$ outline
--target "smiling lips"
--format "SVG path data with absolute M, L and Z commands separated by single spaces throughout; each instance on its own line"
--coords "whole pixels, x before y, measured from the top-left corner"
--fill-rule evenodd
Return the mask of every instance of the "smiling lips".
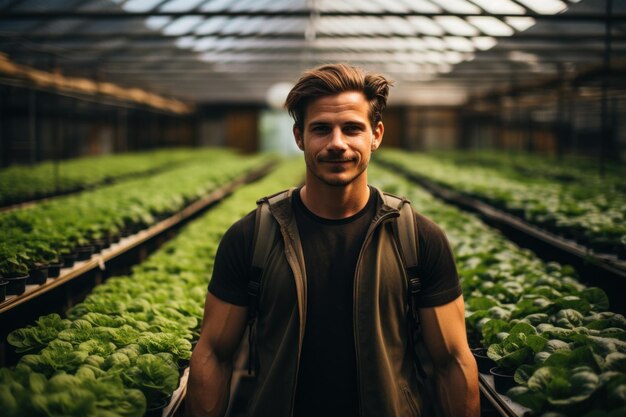
M 352 162 L 356 160 L 354 159 L 347 159 L 344 158 L 340 159 L 322 159 L 318 160 L 321 162 L 328 163 L 343 163 Z

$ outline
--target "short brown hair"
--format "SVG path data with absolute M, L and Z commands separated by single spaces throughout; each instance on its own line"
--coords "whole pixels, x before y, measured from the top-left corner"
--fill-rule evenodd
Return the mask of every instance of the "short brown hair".
M 301 133 L 304 128 L 304 117 L 307 106 L 312 100 L 322 97 L 334 95 L 349 91 L 358 91 L 364 94 L 369 104 L 369 116 L 372 129 L 374 129 L 377 123 L 382 120 L 382 113 L 385 109 L 390 86 L 394 85 L 392 81 L 377 73 L 367 73 L 360 68 L 345 64 L 340 63 L 325 65 L 311 69 L 305 72 L 290 91 L 286 100 L 285 105 L 290 115 L 294 120 L 294 125 Z

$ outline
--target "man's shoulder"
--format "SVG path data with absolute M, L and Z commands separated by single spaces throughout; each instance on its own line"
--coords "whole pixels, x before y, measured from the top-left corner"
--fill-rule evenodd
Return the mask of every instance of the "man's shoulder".
M 255 224 L 255 216 L 256 210 L 252 210 L 242 217 L 233 223 L 227 230 L 224 235 L 224 239 L 246 239 L 252 236 L 254 232 Z
M 434 221 L 428 217 L 419 212 L 414 209 L 414 213 L 417 226 L 419 233 L 425 233 L 426 235 L 430 235 L 434 234 L 436 235 L 443 234 L 442 228 Z

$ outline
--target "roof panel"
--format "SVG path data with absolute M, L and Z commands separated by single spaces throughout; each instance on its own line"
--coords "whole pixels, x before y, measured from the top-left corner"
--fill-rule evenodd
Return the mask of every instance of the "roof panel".
M 493 36 L 510 36 L 514 34 L 514 30 L 509 26 L 498 19 L 493 17 L 484 16 L 477 16 L 475 17 L 469 17 L 468 22 L 479 29 L 483 34 Z
M 443 9 L 453 13 L 479 13 L 480 9 L 476 5 L 464 0 L 429 0 L 431 1 L 439 6 Z
M 204 18 L 200 16 L 185 16 L 177 19 L 167 24 L 163 29 L 163 33 L 167 35 L 183 35 L 191 32 L 201 24 L 204 22 Z
M 470 0 L 474 3 L 483 9 L 488 12 L 495 13 L 524 14 L 525 10 L 522 6 L 510 0 Z
M 559 0 L 516 0 L 518 1 L 532 10 L 538 13 L 545 14 L 555 14 L 563 11 L 567 9 L 567 5 L 563 2 Z
M 158 8 L 161 11 L 190 11 L 207 2 L 207 0 L 170 0 Z
M 153 10 L 158 5 L 164 1 L 162 0 L 128 0 L 122 5 L 123 9 L 129 12 L 144 12 Z

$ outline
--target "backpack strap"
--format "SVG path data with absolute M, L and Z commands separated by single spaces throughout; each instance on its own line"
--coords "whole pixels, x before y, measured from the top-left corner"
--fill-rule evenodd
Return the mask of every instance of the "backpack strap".
M 383 199 L 388 206 L 397 208 L 400 212 L 400 215 L 393 224 L 394 231 L 400 250 L 402 260 L 406 271 L 407 281 L 407 301 L 410 319 L 407 321 L 408 349 L 413 353 L 414 359 L 414 366 L 418 376 L 425 380 L 427 379 L 427 374 L 425 370 L 419 353 L 421 340 L 420 331 L 420 326 L 418 310 L 418 299 L 421 288 L 421 278 L 419 272 L 419 246 L 417 225 L 415 219 L 415 215 L 409 201 L 383 192 Z
M 415 220 L 415 216 L 409 201 L 403 198 L 400 198 L 387 193 L 383 193 L 383 197 L 385 204 L 400 210 L 400 216 L 393 224 L 395 234 L 397 238 L 406 272 L 407 276 L 408 294 L 409 298 L 408 302 L 412 317 L 415 322 L 419 324 L 419 318 L 417 312 L 417 300 L 421 287 L 421 280 L 419 274 L 419 258 L 418 235 L 417 226 Z
M 253 373 L 253 366 L 256 362 L 256 351 L 254 343 L 255 339 L 254 331 L 255 329 L 254 325 L 258 314 L 259 296 L 262 280 L 263 270 L 278 231 L 278 226 L 270 211 L 270 205 L 289 197 L 289 189 L 268 197 L 258 200 L 255 216 L 255 229 L 253 243 L 253 253 L 250 274 L 247 291 L 248 295 L 248 311 L 247 315 L 249 332 L 248 333 L 249 350 L 248 371 L 249 375 Z

